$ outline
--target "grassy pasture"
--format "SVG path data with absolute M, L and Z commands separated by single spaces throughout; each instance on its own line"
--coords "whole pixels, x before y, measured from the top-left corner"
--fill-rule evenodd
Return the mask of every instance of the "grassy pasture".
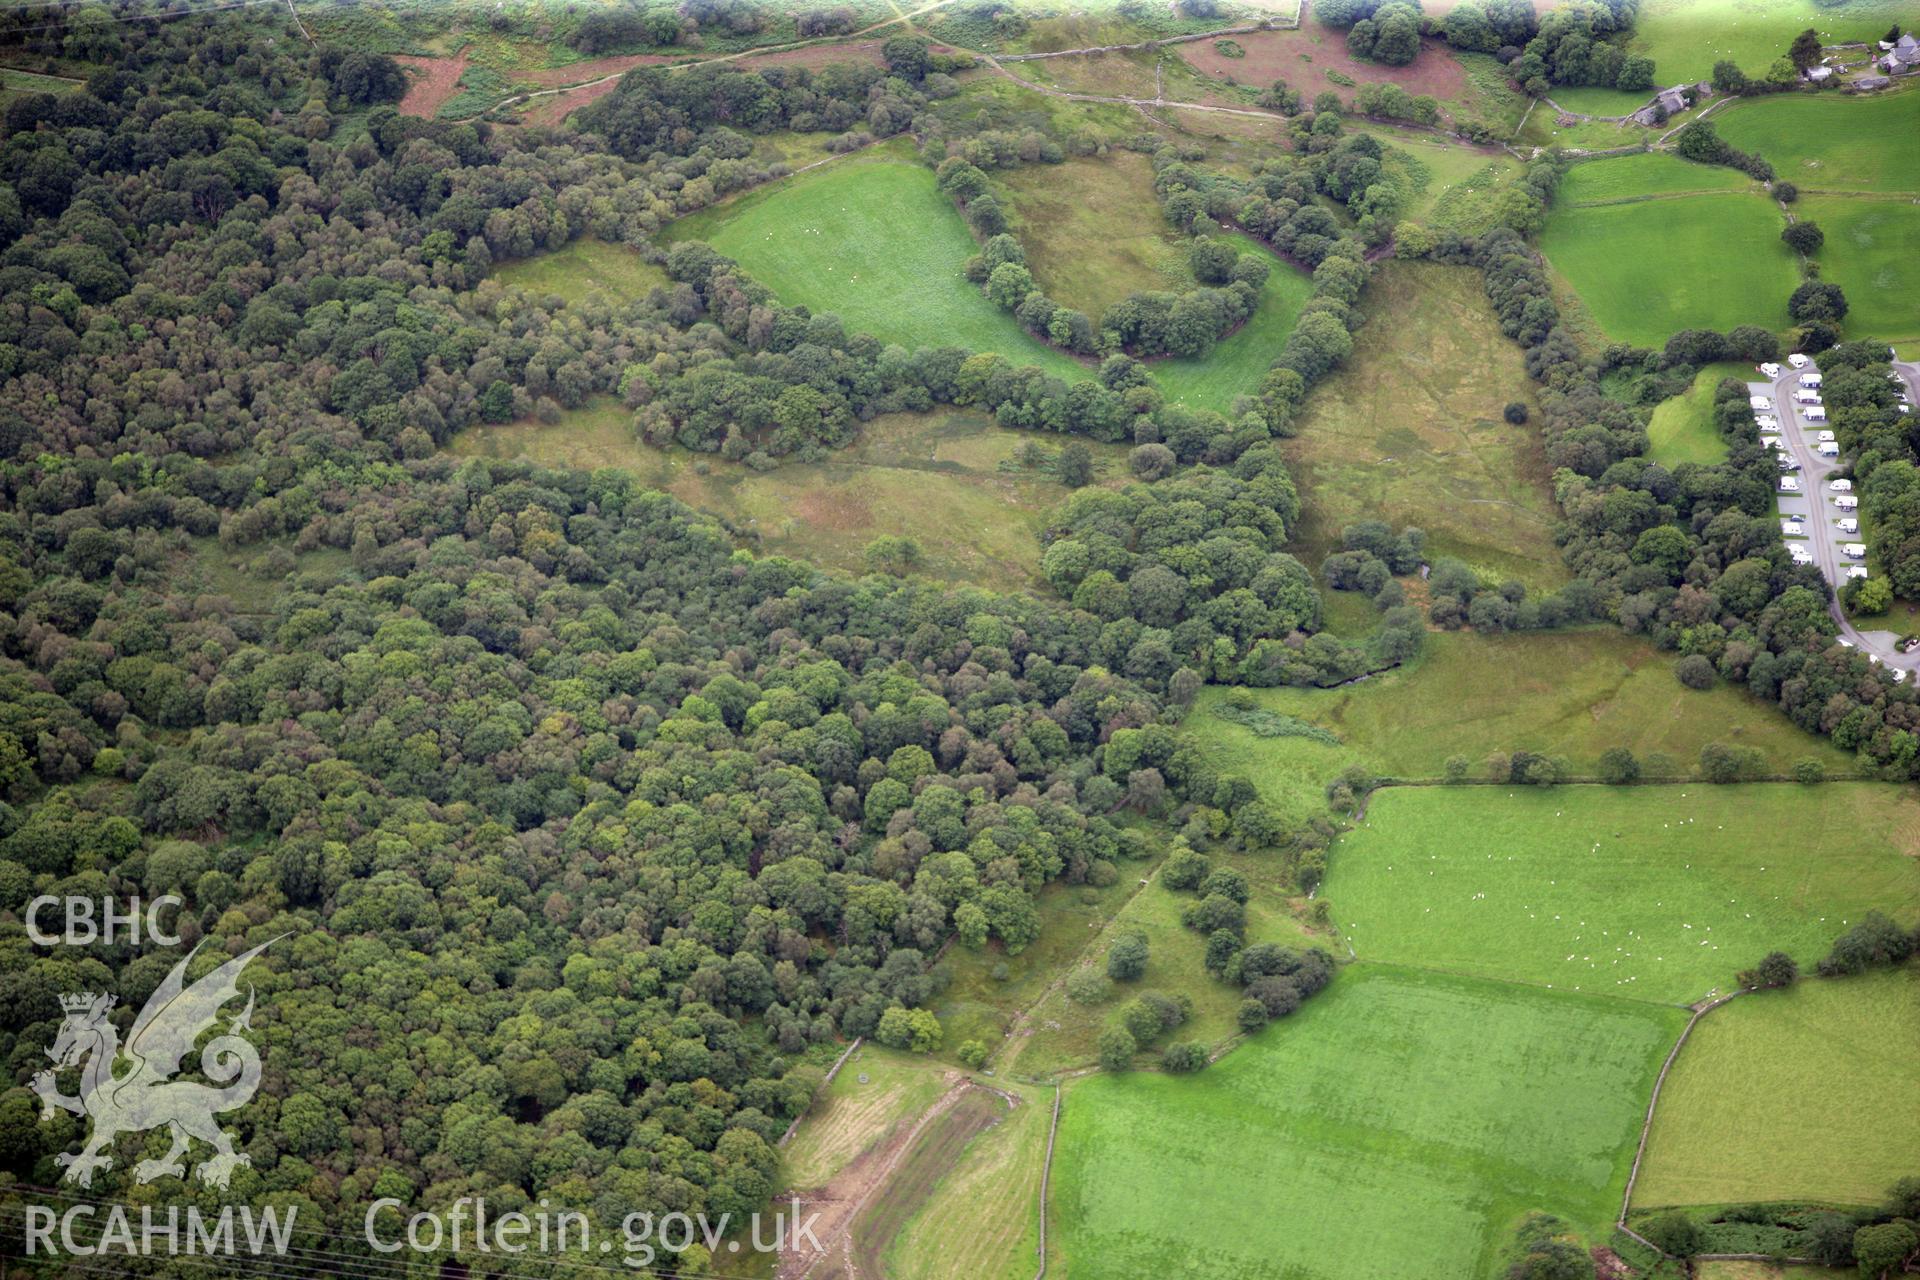
M 477 427 L 459 433 L 450 446 L 455 455 L 530 459 L 550 466 L 619 467 L 756 537 L 763 551 L 790 554 L 830 568 L 861 572 L 865 545 L 882 534 L 913 537 L 925 553 L 916 573 L 1003 589 L 1028 588 L 1037 582 L 1040 529 L 1068 493 L 1049 474 L 1019 465 L 1019 451 L 1033 436 L 997 427 L 981 414 L 956 411 L 887 415 L 863 426 L 859 442 L 819 463 L 791 462 L 765 473 L 706 454 L 652 448 L 638 440 L 630 427 L 631 414 L 612 399 L 564 415 L 559 424 L 522 423 Z M 1100 483 L 1125 483 L 1124 446 L 1090 443 Z M 1041 438 L 1050 450 L 1060 441 Z
M 72 78 L 44 74 L 9 67 L 0 67 L 0 105 L 6 105 L 17 99 L 39 94 L 62 95 L 80 90 L 85 82 Z
M 1780 177 L 1809 190 L 1894 192 L 1920 190 L 1920 92 L 1907 91 L 1854 97 L 1790 94 L 1743 102 L 1715 116 L 1714 122 L 1721 137 L 1735 147 L 1761 154 L 1771 161 Z
M 1687 391 L 1656 406 L 1648 426 L 1649 458 L 1670 468 L 1685 462 L 1711 463 L 1724 460 L 1727 453 L 1726 443 L 1712 419 L 1713 394 L 1720 381 L 1727 377 L 1752 376 L 1746 365 L 1724 361 L 1703 368 Z
M 1778 238 L 1783 224 L 1778 211 L 1762 199 L 1740 194 L 1714 194 L 1601 206 L 1555 208 L 1539 241 L 1550 262 L 1577 291 L 1606 333 L 1616 340 L 1657 347 L 1676 331 L 1688 328 L 1726 330 L 1745 323 L 1783 330 L 1787 325 L 1786 300 L 1798 283 L 1797 257 Z
M 1508 155 L 1427 140 L 1410 133 L 1388 133 L 1382 138 L 1404 158 L 1397 162 L 1408 171 L 1417 192 L 1404 213 L 1408 220 L 1444 229 L 1471 233 L 1485 229 L 1498 214 L 1498 197 L 1508 183 L 1525 170 L 1519 161 Z
M 1050 1206 L 1055 1262 L 1076 1279 L 1174 1274 L 1311 1277 L 1315 1280 L 1399 1280 L 1410 1275 L 1489 1275 L 1514 1220 L 1529 1208 L 1545 1208 L 1590 1231 L 1612 1221 L 1653 1075 L 1685 1016 L 1679 1011 L 1364 963 L 1344 970 L 1330 988 L 1196 1077 L 1097 1074 L 1072 1083 L 1063 1109 Z
M 1551 537 L 1554 509 L 1536 427 L 1508 425 L 1501 416 L 1506 402 L 1532 400 L 1520 350 L 1500 334 L 1477 272 L 1433 264 L 1394 261 L 1381 264 L 1361 301 L 1369 322 L 1356 334 L 1354 352 L 1342 369 L 1314 389 L 1285 451 L 1306 502 L 1293 550 L 1312 567 L 1337 546 L 1341 527 L 1367 517 L 1425 529 L 1431 554 L 1458 557 L 1500 578 L 1516 577 L 1538 588 L 1566 580 L 1561 556 Z
M 1849 335 L 1901 341 L 1920 339 L 1920 204 L 1911 200 L 1837 196 L 1807 196 L 1796 207 L 1800 216 L 1817 222 L 1826 234 L 1826 242 L 1816 255 L 1824 279 L 1842 286 L 1851 307 L 1845 323 Z M 1920 102 L 1920 94 L 1908 95 Z
M 1834 783 L 1813 788 L 1795 784 L 1683 785 L 1652 788 L 1476 786 L 1391 789 L 1375 795 L 1365 821 L 1334 848 L 1322 895 L 1333 904 L 1333 917 L 1362 959 L 1421 963 L 1452 971 L 1654 1001 L 1688 1002 L 1731 987 L 1734 973 L 1777 948 L 1810 966 L 1849 925 L 1875 907 L 1908 922 L 1920 915 L 1920 796 L 1888 784 Z
M 1912 18 L 1911 9 L 1899 0 L 1852 0 L 1841 6 L 1824 5 L 1814 0 L 1767 0 L 1763 5 L 1740 0 L 1646 0 L 1641 6 L 1629 51 L 1654 58 L 1659 85 L 1710 79 L 1714 62 L 1729 57 L 1751 76 L 1759 77 L 1803 29 L 1814 28 L 1825 43 L 1877 40 L 1895 20 L 1905 26 Z
M 491 279 L 542 296 L 556 295 L 573 305 L 598 292 L 623 301 L 643 298 L 654 288 L 671 284 L 664 271 L 650 263 L 632 248 L 588 237 L 576 238 L 560 250 L 503 264 L 493 271 Z
M 1162 359 L 1151 362 L 1151 371 L 1169 401 L 1183 401 L 1195 407 L 1227 412 L 1236 396 L 1253 393 L 1272 362 L 1278 356 L 1311 292 L 1311 279 L 1250 238 L 1239 235 L 1226 236 L 1244 252 L 1252 252 L 1268 260 L 1271 274 L 1262 288 L 1257 309 L 1243 325 L 1220 341 L 1205 359 Z
M 1756 185 L 1742 173 L 1727 167 L 1697 164 L 1662 151 L 1592 160 L 1571 166 L 1556 193 L 1556 203 L 1562 206 L 1623 201 L 1645 196 L 1750 189 Z
M 927 168 L 903 159 L 905 153 L 889 147 L 753 190 L 673 223 L 668 232 L 674 240 L 705 240 L 786 301 L 839 315 L 849 329 L 912 348 L 957 345 L 978 352 L 996 351 L 1018 364 L 1034 364 L 1069 380 L 1087 376 L 1088 369 L 1030 337 L 1012 315 L 993 305 L 964 275 L 963 266 L 977 248 L 971 232 Z
M 1634 1199 L 1636 1207 L 1798 1200 L 1863 1205 L 1878 1203 L 1894 1180 L 1912 1174 L 1914 1153 L 1920 1149 L 1920 1035 L 1920 967 L 1833 980 L 1803 981 L 1788 989 L 1746 996 L 1712 1012 L 1694 1029 L 1662 1091 Z
M 1440 779 L 1449 755 L 1462 755 L 1478 764 L 1489 750 L 1530 750 L 1567 757 L 1578 775 L 1595 776 L 1602 751 L 1620 744 L 1635 752 L 1651 772 L 1662 755 L 1673 775 L 1693 776 L 1701 746 L 1715 739 L 1758 749 L 1770 769 L 1784 772 L 1803 756 L 1818 760 L 1831 775 L 1845 775 L 1855 767 L 1852 758 L 1729 685 L 1698 693 L 1682 687 L 1672 675 L 1672 657 L 1614 629 L 1596 628 L 1527 635 L 1431 634 L 1417 664 L 1335 690 L 1269 689 L 1252 691 L 1260 707 L 1330 730 L 1342 740 L 1335 746 L 1302 737 L 1263 738 L 1212 713 L 1226 698 L 1226 690 L 1206 688 L 1185 723 L 1223 767 L 1249 776 L 1267 799 L 1297 819 L 1324 810 L 1324 786 L 1350 765 L 1363 764 L 1378 774 L 1409 779 Z

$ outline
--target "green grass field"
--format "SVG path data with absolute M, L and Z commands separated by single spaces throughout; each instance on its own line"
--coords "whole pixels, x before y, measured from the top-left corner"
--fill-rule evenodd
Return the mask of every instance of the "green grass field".
M 1410 1276 L 1489 1276 L 1514 1220 L 1531 1208 L 1549 1209 L 1588 1231 L 1604 1230 L 1616 1211 L 1652 1078 L 1685 1016 L 1680 1011 L 1376 965 L 1343 970 L 1329 989 L 1195 1078 L 1099 1074 L 1072 1083 L 1063 1109 L 1050 1206 L 1054 1262 L 1075 1279 L 1158 1275 L 1282 1276 L 1313 1280 L 1402 1280 Z
M 1743 102 L 1714 116 L 1719 136 L 1735 147 L 1766 156 L 1782 179 L 1794 182 L 1804 190 L 1896 192 L 1920 191 L 1920 92 L 1905 91 L 1855 97 L 1791 94 Z
M 1877 1204 L 1895 1179 L 1912 1175 L 1920 1139 L 1920 967 L 1833 980 L 1803 981 L 1790 988 L 1743 997 L 1707 1015 L 1694 1030 L 1663 1087 L 1634 1197 L 1635 1207 L 1802 1200 L 1860 1205 Z
M 1613 628 L 1594 628 L 1531 634 L 1432 633 L 1417 663 L 1336 690 L 1280 689 L 1251 690 L 1259 706 L 1332 731 L 1342 742 L 1334 747 L 1302 737 L 1264 738 L 1211 713 L 1228 696 L 1222 688 L 1206 688 L 1184 724 L 1221 765 L 1249 776 L 1268 799 L 1296 816 L 1321 809 L 1324 785 L 1351 764 L 1363 764 L 1380 775 L 1423 780 L 1443 778 L 1448 757 L 1459 754 L 1478 767 L 1490 751 L 1528 750 L 1567 757 L 1576 776 L 1597 777 L 1599 755 L 1621 745 L 1634 752 L 1650 776 L 1695 777 L 1699 751 L 1708 742 L 1721 741 L 1756 750 L 1769 771 L 1787 773 L 1803 757 L 1818 761 L 1830 776 L 1847 776 L 1855 768 L 1853 757 L 1794 725 L 1773 708 L 1726 684 L 1707 691 L 1688 691 L 1672 675 L 1673 657 Z
M 0 67 L 0 106 L 16 99 L 39 94 L 63 95 L 74 92 L 84 87 L 84 82 L 70 77 L 49 75 L 7 67 Z
M 1284 344 L 1312 290 L 1312 280 L 1246 236 L 1227 236 L 1243 251 L 1250 251 L 1267 259 L 1271 269 L 1254 315 L 1220 342 L 1205 359 L 1158 359 L 1149 366 L 1168 400 L 1226 413 L 1236 396 L 1253 393 Z
M 1668 399 L 1656 407 L 1648 425 L 1649 458 L 1670 468 L 1685 462 L 1711 463 L 1722 461 L 1727 457 L 1726 443 L 1712 419 L 1713 393 L 1723 378 L 1751 376 L 1748 366 L 1726 361 L 1703 368 L 1688 391 Z
M 1891 784 L 1678 784 L 1654 788 L 1470 786 L 1391 789 L 1375 794 L 1364 823 L 1336 844 L 1322 894 L 1359 957 L 1654 1001 L 1688 1002 L 1733 985 L 1733 974 L 1776 948 L 1811 966 L 1847 926 L 1875 907 L 1908 922 L 1920 916 L 1920 864 L 1915 858 L 1920 822 L 1920 796 Z
M 1306 506 L 1291 549 L 1313 568 L 1338 544 L 1341 527 L 1366 518 L 1425 529 L 1430 554 L 1458 557 L 1499 578 L 1517 578 L 1534 587 L 1551 587 L 1566 580 L 1563 558 L 1550 533 L 1556 516 L 1537 427 L 1506 424 L 1501 413 L 1508 401 L 1532 402 L 1521 350 L 1501 335 L 1477 274 L 1463 268 L 1397 261 L 1381 263 L 1361 302 L 1369 321 L 1355 336 L 1355 350 L 1342 369 L 1314 389 L 1299 419 L 1299 435 L 1284 445 Z
M 1808 196 L 1796 206 L 1800 216 L 1818 222 L 1827 239 L 1816 255 L 1824 279 L 1842 286 L 1851 308 L 1845 322 L 1848 336 L 1898 341 L 1920 339 L 1920 204 L 1906 198 L 1897 199 L 1835 196 Z
M 964 263 L 976 250 L 975 239 L 948 197 L 938 190 L 931 170 L 905 159 L 904 151 L 889 147 L 765 186 L 673 223 L 668 232 L 674 240 L 701 239 L 740 264 L 784 301 L 839 315 L 848 328 L 912 348 L 957 345 L 978 352 L 995 351 L 1020 364 L 1034 364 L 1070 380 L 1086 376 L 1089 370 L 1032 338 L 1011 315 L 992 304 L 963 274 Z
M 1646 196 L 1746 190 L 1755 186 L 1744 174 L 1727 167 L 1693 163 L 1662 151 L 1589 160 L 1569 168 L 1555 195 L 1557 206 L 1618 202 Z
M 1797 257 L 1778 239 L 1783 223 L 1778 210 L 1762 199 L 1742 194 L 1679 197 L 1596 207 L 1555 208 L 1539 241 L 1551 264 L 1576 289 L 1599 324 L 1613 340 L 1658 347 L 1675 332 L 1688 328 L 1728 329 L 1747 323 L 1780 330 L 1787 326 L 1786 300 L 1798 283 Z
M 671 284 L 664 271 L 648 262 L 634 249 L 588 237 L 577 238 L 558 251 L 499 265 L 490 278 L 540 296 L 556 295 L 574 304 L 598 291 L 623 301 L 643 298 L 655 287 Z
M 1657 84 L 1665 85 L 1709 79 L 1715 62 L 1729 57 L 1751 76 L 1759 77 L 1803 29 L 1814 28 L 1826 43 L 1877 40 L 1896 20 L 1904 26 L 1913 21 L 1912 9 L 1897 0 L 1851 0 L 1843 5 L 1820 4 L 1817 0 L 1767 0 L 1763 4 L 1742 0 L 1644 0 L 1629 50 L 1654 58 Z
M 916 573 L 1002 589 L 1028 588 L 1037 583 L 1040 529 L 1068 494 L 1048 473 L 1020 465 L 1019 453 L 1034 436 L 996 426 L 981 414 L 950 410 L 884 416 L 864 425 L 858 442 L 817 464 L 790 462 L 766 473 L 704 453 L 650 447 L 634 436 L 630 412 L 610 399 L 564 415 L 559 424 L 520 423 L 478 427 L 459 433 L 449 447 L 458 456 L 526 458 L 552 466 L 618 467 L 757 538 L 762 550 L 797 556 L 827 567 L 861 573 L 865 545 L 882 534 L 914 537 L 925 553 Z M 1096 483 L 1125 483 L 1125 447 L 1087 442 L 1096 462 Z M 1059 441 L 1040 438 L 1051 450 Z

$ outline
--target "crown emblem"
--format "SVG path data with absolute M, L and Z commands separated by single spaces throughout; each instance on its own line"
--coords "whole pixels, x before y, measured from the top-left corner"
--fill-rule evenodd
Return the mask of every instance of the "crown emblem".
M 59 998 L 63 1010 L 69 1013 L 92 1012 L 105 1012 L 114 1003 L 114 997 L 97 995 L 90 993 L 62 994 Z

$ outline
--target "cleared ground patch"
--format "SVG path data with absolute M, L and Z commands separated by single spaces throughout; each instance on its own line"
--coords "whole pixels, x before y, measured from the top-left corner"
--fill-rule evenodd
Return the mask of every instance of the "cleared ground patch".
M 1696 1274 L 1699 1280 L 1844 1280 L 1855 1280 L 1858 1271 L 1811 1266 L 1779 1266 L 1771 1263 L 1747 1261 L 1706 1261 L 1698 1264 Z
M 1712 418 L 1713 394 L 1723 378 L 1751 376 L 1746 365 L 1721 363 L 1703 367 L 1687 391 L 1658 404 L 1648 424 L 1649 458 L 1671 468 L 1687 462 L 1711 463 L 1724 460 L 1727 455 L 1727 446 Z
M 857 1280 L 861 1276 L 881 1274 L 880 1261 L 906 1222 L 919 1212 L 948 1169 L 983 1132 L 1003 1122 L 1011 1108 L 1008 1099 L 984 1088 L 963 1087 L 945 1097 L 924 1117 L 918 1130 L 886 1170 L 883 1179 L 859 1188 L 861 1199 L 839 1240 L 823 1236 L 828 1251 L 816 1264 L 798 1273 L 810 1280 Z
M 1194 1078 L 1141 1073 L 1086 1077 L 1069 1086 L 1062 1116 L 1050 1208 L 1054 1262 L 1075 1279 L 1175 1274 L 1300 1277 L 1304 1280 L 1374 1280 L 1489 1275 L 1514 1220 L 1527 1209 L 1544 1208 L 1591 1232 L 1612 1221 L 1654 1073 L 1685 1016 L 1679 1011 L 1364 963 L 1344 969 L 1331 987 Z
M 395 60 L 406 68 L 409 79 L 408 87 L 398 106 L 399 113 L 430 119 L 436 115 L 444 103 L 453 97 L 468 66 L 468 54 L 463 50 L 451 57 L 394 55 Z
M 993 1086 L 1017 1096 L 1019 1103 L 1008 1109 L 1000 1099 L 995 1122 L 977 1132 L 958 1154 L 935 1164 L 936 1180 L 894 1230 L 891 1245 L 882 1250 L 883 1268 L 875 1272 L 897 1280 L 943 1280 L 955 1276 L 979 1277 L 983 1280 L 1030 1280 L 1037 1260 L 1039 1187 L 1052 1111 L 1053 1091 L 1001 1081 Z
M 1030 442 L 1057 450 L 1059 439 L 1001 429 L 981 414 L 959 411 L 887 415 L 864 425 L 858 442 L 818 463 L 788 462 L 766 473 L 712 455 L 648 447 L 631 430 L 632 413 L 610 399 L 565 415 L 557 425 L 529 422 L 471 428 L 458 434 L 449 447 L 458 456 L 525 458 L 553 466 L 622 468 L 727 523 L 766 552 L 792 555 L 826 567 L 862 573 L 866 545 L 881 535 L 912 537 L 924 553 L 914 572 L 1001 589 L 1023 589 L 1037 585 L 1041 528 L 1069 493 L 1050 474 L 1019 461 Z M 1124 446 L 1090 443 L 1099 484 L 1127 482 Z
M 1186 994 L 1195 1002 L 1191 1018 L 1166 1038 L 1217 1046 L 1235 1036 L 1242 989 L 1218 980 L 1204 968 L 1206 936 L 1181 924 L 1181 914 L 1197 895 L 1167 889 L 1156 876 L 1135 894 L 1088 945 L 1079 964 L 1061 974 L 1061 978 L 1082 967 L 1104 974 L 1109 945 L 1122 934 L 1139 933 L 1149 940 L 1149 961 L 1141 979 L 1112 983 L 1112 994 L 1102 1002 L 1085 1006 L 1068 998 L 1061 983 L 1051 987 L 1026 1018 L 1016 1041 L 1008 1046 L 996 1064 L 1003 1071 L 1042 1079 L 1060 1071 L 1093 1065 L 1097 1058 L 1097 1039 L 1104 1027 L 1116 1024 L 1118 1011 L 1141 991 Z M 1344 955 L 1336 939 L 1312 934 L 1295 913 L 1296 905 L 1281 882 L 1276 856 L 1214 852 L 1215 867 L 1229 867 L 1245 875 L 1253 892 L 1246 906 L 1246 941 L 1275 942 L 1297 947 L 1317 945 Z M 1156 1044 L 1139 1055 L 1142 1064 L 1157 1063 L 1162 1044 Z
M 1818 222 L 1827 240 L 1815 256 L 1825 279 L 1842 287 L 1850 307 L 1845 323 L 1849 335 L 1896 341 L 1920 340 L 1920 203 L 1910 199 L 1833 196 L 1806 196 L 1795 206 L 1799 216 Z
M 1103 158 L 1073 158 L 1058 166 L 1027 165 L 1003 173 L 998 184 L 1006 193 L 1036 281 L 1058 302 L 1083 311 L 1096 321 L 1107 308 L 1134 292 L 1191 288 L 1185 244 L 1166 223 L 1153 187 L 1151 167 L 1145 155 L 1117 150 Z
M 1786 300 L 1799 281 L 1797 257 L 1778 239 L 1783 223 L 1777 208 L 1755 196 L 1731 194 L 1680 197 L 1603 206 L 1554 208 L 1539 243 L 1555 269 L 1566 278 L 1610 337 L 1639 345 L 1660 347 L 1672 333 L 1689 328 L 1729 329 L 1746 323 L 1778 330 L 1787 327 Z
M 1803 757 L 1817 761 L 1830 776 L 1846 776 L 1856 767 L 1851 756 L 1794 725 L 1773 708 L 1726 684 L 1704 692 L 1685 689 L 1673 676 L 1673 657 L 1613 628 L 1596 628 L 1529 634 L 1432 633 L 1417 663 L 1334 690 L 1266 689 L 1249 691 L 1259 707 L 1336 735 L 1338 746 L 1303 736 L 1262 737 L 1215 714 L 1228 696 L 1226 689 L 1206 688 L 1184 724 L 1222 765 L 1251 778 L 1269 800 L 1299 817 L 1323 808 L 1323 787 L 1349 765 L 1363 764 L 1378 775 L 1423 780 L 1442 779 L 1449 756 L 1471 760 L 1476 778 L 1487 752 L 1525 750 L 1567 757 L 1576 776 L 1597 777 L 1601 752 L 1620 745 L 1634 752 L 1649 776 L 1694 777 L 1701 746 L 1716 740 L 1756 750 L 1770 771 L 1784 773 Z
M 1038 938 L 1017 955 L 1009 955 L 997 938 L 976 952 L 958 944 L 948 949 L 939 964 L 948 981 L 931 1005 L 946 1032 L 939 1052 L 951 1057 L 966 1040 L 979 1040 L 990 1052 L 997 1051 L 1054 984 L 1061 980 L 1138 888 L 1138 879 L 1151 873 L 1153 864 L 1146 862 L 1122 862 L 1118 881 L 1104 888 L 1053 883 L 1043 888 L 1036 899 L 1041 928 Z
M 953 1083 L 951 1069 L 927 1058 L 864 1043 L 819 1096 L 781 1154 L 781 1175 L 786 1185 L 797 1190 L 822 1186 L 863 1153 L 904 1131 Z
M 1375 794 L 1364 822 L 1336 845 L 1321 895 L 1332 903 L 1333 918 L 1362 959 L 1424 964 L 1452 971 L 1653 1001 L 1689 1002 L 1732 987 L 1734 973 L 1778 948 L 1809 967 L 1849 925 L 1877 908 L 1907 923 L 1920 915 L 1920 863 L 1915 856 L 1920 796 L 1891 784 L 1835 783 L 1539 789 L 1513 786 L 1394 788 Z
M 1797 984 L 1787 989 L 1747 995 L 1709 1014 L 1697 1025 L 1663 1087 L 1634 1197 L 1635 1207 L 1802 1200 L 1857 1205 L 1878 1204 L 1893 1181 L 1912 1174 L 1920 1135 L 1920 966 Z
M 1357 84 L 1396 83 L 1412 95 L 1429 94 L 1443 101 L 1461 97 L 1468 88 L 1467 74 L 1446 44 L 1434 39 L 1423 39 L 1421 52 L 1409 66 L 1393 67 L 1351 57 L 1345 46 L 1345 30 L 1330 28 L 1311 18 L 1302 29 L 1248 33 L 1232 37 L 1245 51 L 1241 58 L 1227 56 L 1211 41 L 1197 41 L 1178 46 L 1180 58 L 1202 75 L 1262 89 L 1280 79 L 1299 90 L 1309 101 L 1318 93 L 1331 90 L 1350 103 L 1356 89 L 1331 78 L 1329 71 Z
M 1920 191 L 1920 91 L 1855 96 L 1790 94 L 1742 102 L 1717 114 L 1713 121 L 1721 137 L 1733 146 L 1766 156 L 1781 177 L 1805 189 L 1886 192 Z
M 556 295 L 572 305 L 597 292 L 622 300 L 643 299 L 653 288 L 671 284 L 663 270 L 646 261 L 637 250 L 589 237 L 579 237 L 559 250 L 496 266 L 491 279 L 543 296 Z
M 1368 323 L 1356 334 L 1354 352 L 1340 371 L 1315 388 L 1299 420 L 1300 432 L 1284 447 L 1306 503 L 1293 550 L 1312 566 L 1337 545 L 1341 527 L 1365 518 L 1426 529 L 1430 554 L 1459 557 L 1499 578 L 1517 578 L 1539 588 L 1565 581 L 1562 558 L 1550 535 L 1554 514 L 1546 464 L 1535 426 L 1505 423 L 1501 413 L 1507 402 L 1532 400 L 1520 350 L 1501 335 L 1477 272 L 1427 263 L 1382 262 L 1361 301 Z
M 1089 369 L 1033 339 L 1010 314 L 993 305 L 964 274 L 964 264 L 978 247 L 949 197 L 938 191 L 932 171 L 902 158 L 906 153 L 890 148 L 765 186 L 678 221 L 669 230 L 673 240 L 701 239 L 737 262 L 784 301 L 839 315 L 849 329 L 912 348 L 960 345 L 976 352 L 997 352 L 1020 364 L 1035 364 L 1069 380 L 1088 376 Z

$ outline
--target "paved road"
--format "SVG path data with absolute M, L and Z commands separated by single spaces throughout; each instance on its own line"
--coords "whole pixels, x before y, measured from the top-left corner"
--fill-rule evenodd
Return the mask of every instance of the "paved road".
M 1861 534 L 1845 535 L 1838 532 L 1835 522 L 1841 517 L 1828 484 L 1845 470 L 1840 460 L 1821 457 L 1817 450 L 1817 433 L 1828 424 L 1806 422 L 1793 400 L 1801 373 L 1817 372 L 1817 364 L 1810 363 L 1802 370 L 1783 365 L 1782 375 L 1772 382 L 1749 381 L 1749 395 L 1763 395 L 1773 399 L 1782 445 L 1799 463 L 1800 494 L 1776 494 L 1780 515 L 1799 517 L 1806 532 L 1806 544 L 1817 566 L 1837 591 L 1848 566 L 1857 563 L 1841 554 L 1841 543 L 1865 540 Z M 1864 652 L 1890 666 L 1909 671 L 1920 669 L 1920 654 L 1903 654 L 1896 648 L 1898 636 L 1890 631 L 1863 631 L 1854 626 L 1836 600 L 1828 605 L 1842 636 Z M 1909 380 L 1920 379 L 1920 364 L 1902 368 Z

